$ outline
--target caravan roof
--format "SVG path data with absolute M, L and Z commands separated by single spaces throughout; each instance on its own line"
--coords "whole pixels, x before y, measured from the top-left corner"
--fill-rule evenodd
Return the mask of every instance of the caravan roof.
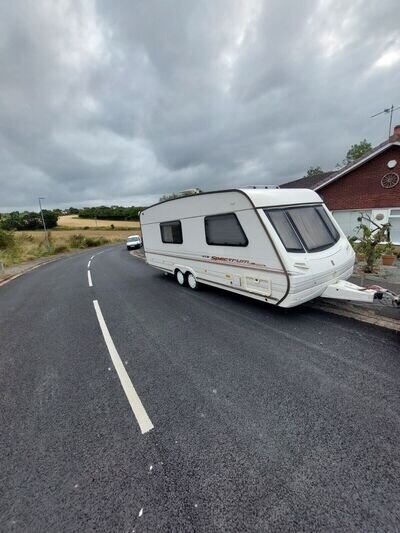
M 239 190 L 246 194 L 256 208 L 263 207 L 269 207 L 285 205 L 300 204 L 321 202 L 321 199 L 319 195 L 313 191 L 308 189 L 264 189 L 244 188 Z
M 322 201 L 319 195 L 314 191 L 307 189 L 268 189 L 262 188 L 258 189 L 252 188 L 245 188 L 241 188 L 220 190 L 210 191 L 192 195 L 180 197 L 162 201 L 145 208 L 143 211 L 159 205 L 171 202 L 179 202 L 191 200 L 208 195 L 210 195 L 239 192 L 243 194 L 250 200 L 252 205 L 256 208 L 269 207 L 298 204 L 319 203 Z

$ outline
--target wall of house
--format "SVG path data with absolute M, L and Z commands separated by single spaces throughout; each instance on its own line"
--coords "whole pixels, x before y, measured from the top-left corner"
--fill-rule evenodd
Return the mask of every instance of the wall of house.
M 386 151 L 340 178 L 336 181 L 317 191 L 323 198 L 326 204 L 331 211 L 352 209 L 350 210 L 358 209 L 362 210 L 378 208 L 391 208 L 400 207 L 400 183 L 392 188 L 386 189 L 381 186 L 381 180 L 384 175 L 390 172 L 394 172 L 400 175 L 400 146 L 392 146 Z M 390 169 L 387 166 L 388 161 L 394 159 L 398 162 L 396 168 Z
M 347 237 L 358 236 L 360 232 L 359 228 L 360 222 L 359 218 L 363 216 L 362 223 L 374 229 L 374 225 L 367 220 L 369 219 L 374 223 L 380 225 L 384 223 L 390 223 L 390 239 L 395 245 L 400 246 L 400 208 L 389 209 L 377 208 L 379 209 L 349 210 L 345 210 L 333 211 L 332 214 Z

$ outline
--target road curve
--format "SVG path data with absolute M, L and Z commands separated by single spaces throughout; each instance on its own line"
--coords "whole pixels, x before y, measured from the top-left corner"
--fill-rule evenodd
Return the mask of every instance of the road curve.
M 209 287 L 197 292 L 185 289 L 116 245 L 99 253 L 91 251 L 49 264 L 0 287 L 0 531 L 207 531 L 397 531 L 400 523 L 399 445 L 400 441 L 400 342 L 395 333 L 302 307 L 291 310 L 278 309 Z M 117 356 L 113 354 L 93 302 L 97 301 Z M 132 390 L 137 396 L 151 424 L 142 426 Z

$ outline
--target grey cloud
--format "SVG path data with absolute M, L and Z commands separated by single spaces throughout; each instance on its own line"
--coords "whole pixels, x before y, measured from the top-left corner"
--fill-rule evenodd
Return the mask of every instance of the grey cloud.
M 152 202 L 162 194 L 194 186 L 209 189 L 249 183 L 277 183 L 300 177 L 311 164 L 330 169 L 343 157 L 349 145 L 365 137 L 375 144 L 387 136 L 386 118 L 370 119 L 370 115 L 397 101 L 400 82 L 400 39 L 398 29 L 400 6 L 396 0 L 347 1 L 231 0 L 207 0 L 182 2 L 175 0 L 127 1 L 92 0 L 25 3 L 21 0 L 4 4 L 0 27 L 0 209 L 33 207 L 37 195 L 44 195 L 52 206 Z

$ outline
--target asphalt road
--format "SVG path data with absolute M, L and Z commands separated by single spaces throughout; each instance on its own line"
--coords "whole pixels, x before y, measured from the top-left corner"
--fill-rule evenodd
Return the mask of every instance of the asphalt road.
M 90 265 L 92 288 L 87 275 L 90 252 L 49 264 L 0 287 L 0 530 L 24 532 L 141 531 L 400 531 L 400 337 L 392 332 L 306 308 L 283 310 L 208 287 L 198 292 L 179 287 L 173 279 L 156 271 L 118 246 L 94 256 Z M 93 300 L 97 300 L 117 355 L 105 341 Z M 149 431 L 139 424 L 145 414 L 154 428 Z M 122 362 L 121 379 L 117 373 L 118 356 Z

